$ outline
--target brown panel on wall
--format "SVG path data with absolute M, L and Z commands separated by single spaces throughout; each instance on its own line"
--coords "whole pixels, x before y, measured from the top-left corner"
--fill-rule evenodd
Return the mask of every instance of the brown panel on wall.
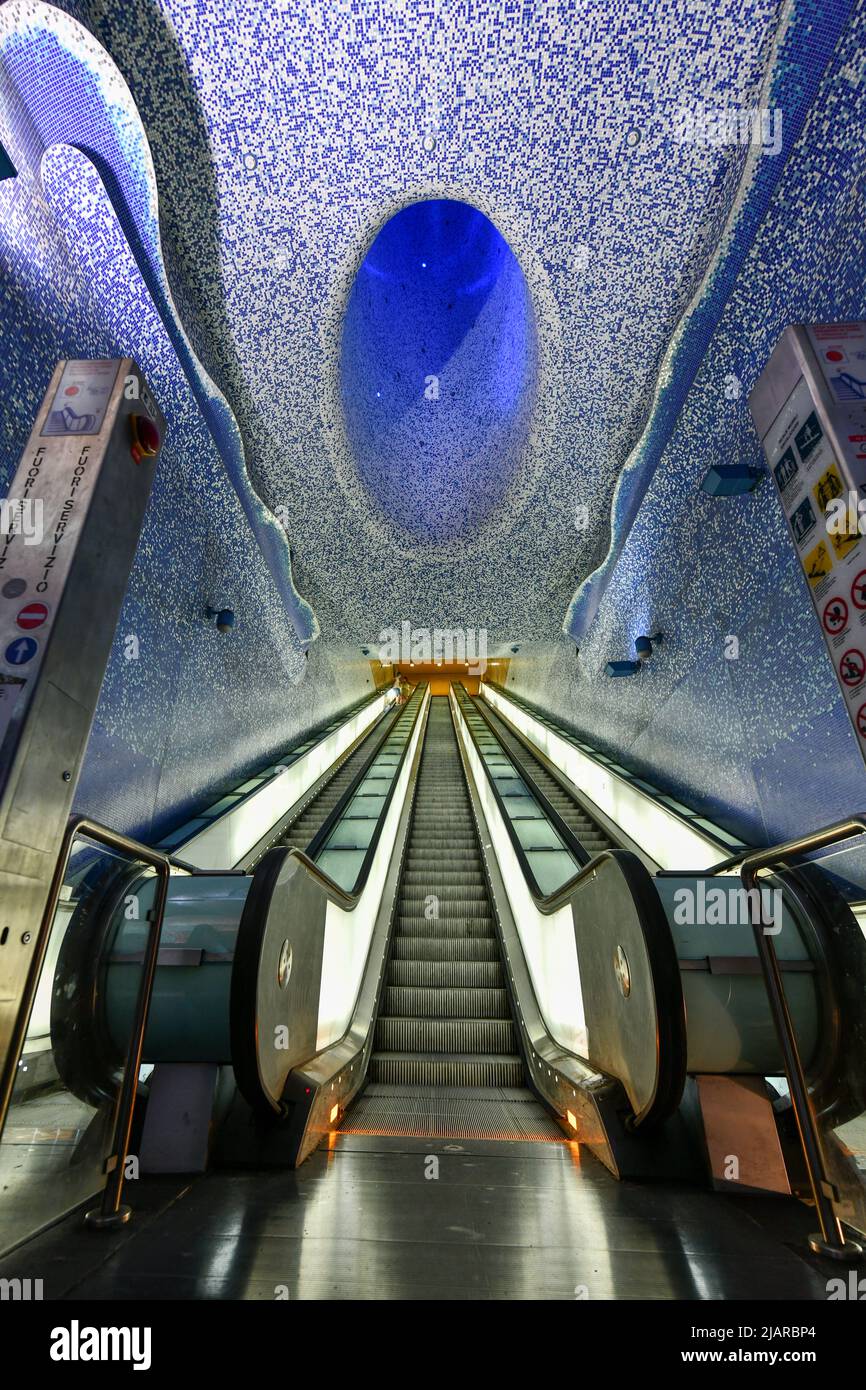
M 510 662 L 510 658 L 496 658 L 488 660 L 484 677 L 487 682 L 500 686 L 505 686 Z
M 447 695 L 453 682 L 463 682 L 470 694 L 477 694 L 481 679 L 480 674 L 471 674 L 468 663 L 426 662 L 402 663 L 394 668 L 413 685 L 427 680 L 430 684 L 432 695 Z
M 395 677 L 395 666 L 390 663 L 383 663 L 376 659 L 371 659 L 370 664 L 373 682 L 375 689 L 380 690 L 393 685 Z
M 738 1191 L 769 1191 L 788 1194 L 790 1189 L 772 1107 L 762 1078 L 743 1076 L 700 1075 L 696 1077 L 713 1184 L 717 1190 Z

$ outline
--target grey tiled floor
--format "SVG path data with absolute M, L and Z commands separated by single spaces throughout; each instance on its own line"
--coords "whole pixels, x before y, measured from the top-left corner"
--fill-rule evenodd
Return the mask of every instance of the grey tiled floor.
M 46 1297 L 84 1299 L 545 1299 L 824 1299 L 829 1271 L 800 1253 L 814 1219 L 804 1206 L 788 1199 L 728 1197 L 671 1185 L 616 1183 L 598 1163 L 569 1144 L 422 1140 L 341 1135 L 298 1171 L 218 1172 L 196 1179 L 145 1179 L 127 1189 L 136 1214 L 131 1225 L 113 1236 L 83 1231 L 77 1214 L 0 1262 L 0 1275 L 43 1278 Z

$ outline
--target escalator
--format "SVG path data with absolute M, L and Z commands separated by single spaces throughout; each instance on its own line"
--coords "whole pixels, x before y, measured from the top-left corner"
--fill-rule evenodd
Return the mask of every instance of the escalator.
M 447 696 L 434 696 L 431 703 L 405 860 L 396 902 L 392 940 L 366 1088 L 340 1127 L 350 1132 L 515 1138 L 562 1139 L 562 1134 L 527 1088 L 485 873 Z
M 547 763 L 533 751 L 528 742 L 511 729 L 505 720 L 482 701 L 473 699 L 461 688 L 460 698 L 471 705 L 485 720 L 506 752 L 519 767 L 525 768 L 533 782 L 558 814 L 590 857 L 615 847 L 617 843 L 563 782 L 550 771 Z
M 385 713 L 335 767 L 330 777 L 313 796 L 273 843 L 306 850 L 336 807 L 366 761 L 372 758 L 392 728 L 401 711 L 399 707 Z

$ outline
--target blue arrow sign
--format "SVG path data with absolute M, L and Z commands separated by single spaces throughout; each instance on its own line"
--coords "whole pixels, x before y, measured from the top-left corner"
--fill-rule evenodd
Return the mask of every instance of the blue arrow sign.
M 33 638 L 23 637 L 17 639 L 8 645 L 3 656 L 6 662 L 16 666 L 25 664 L 32 659 L 38 648 L 38 644 Z

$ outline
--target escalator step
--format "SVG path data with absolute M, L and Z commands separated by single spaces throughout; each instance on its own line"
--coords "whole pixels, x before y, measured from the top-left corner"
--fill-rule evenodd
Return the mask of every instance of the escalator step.
M 376 1026 L 374 1046 L 376 1050 L 389 1052 L 481 1053 L 512 1054 L 517 1052 L 514 1025 L 510 1019 L 380 1017 Z
M 371 1058 L 368 1076 L 371 1082 L 418 1086 L 468 1086 L 522 1087 L 524 1083 L 523 1069 L 519 1057 L 503 1056 L 422 1056 L 398 1053 L 374 1052 Z
M 393 939 L 392 956 L 395 961 L 432 962 L 500 962 L 498 940 L 493 934 L 486 936 L 440 938 L 398 935 Z
M 505 988 L 413 987 L 388 986 L 384 992 L 382 1016 L 416 1019 L 510 1019 L 510 1011 Z
M 453 899 L 463 899 L 486 903 L 488 898 L 487 889 L 479 873 L 470 880 L 468 875 L 453 871 L 457 876 L 456 883 L 448 871 L 438 870 L 426 875 L 404 875 L 401 887 L 401 897 L 405 900 L 416 896 L 423 898 L 427 892 L 436 892 L 442 897 Z
M 422 915 L 402 915 L 398 917 L 395 941 L 404 937 L 421 938 L 474 939 L 487 937 L 495 940 L 495 932 L 492 918 L 481 918 L 451 917 L 443 915 L 438 918 L 427 920 Z
M 412 868 L 403 873 L 402 886 L 408 887 L 441 884 L 442 890 L 448 892 L 459 887 L 464 886 L 472 890 L 468 896 L 475 897 L 488 896 L 483 876 L 480 869 L 460 868 L 441 864 L 437 867 L 431 866 L 428 870 Z
M 387 981 L 390 986 L 453 988 L 500 988 L 504 986 L 504 975 L 500 962 L 476 961 L 454 961 L 400 960 L 392 959 L 388 968 Z
M 491 920 L 491 910 L 487 899 L 470 900 L 464 897 L 454 898 L 441 893 L 441 890 L 431 888 L 427 895 L 414 892 L 410 895 L 400 895 L 398 907 L 400 918 L 411 918 L 416 917 L 420 920 L 427 920 L 430 897 L 438 897 L 440 901 L 439 917 Z

